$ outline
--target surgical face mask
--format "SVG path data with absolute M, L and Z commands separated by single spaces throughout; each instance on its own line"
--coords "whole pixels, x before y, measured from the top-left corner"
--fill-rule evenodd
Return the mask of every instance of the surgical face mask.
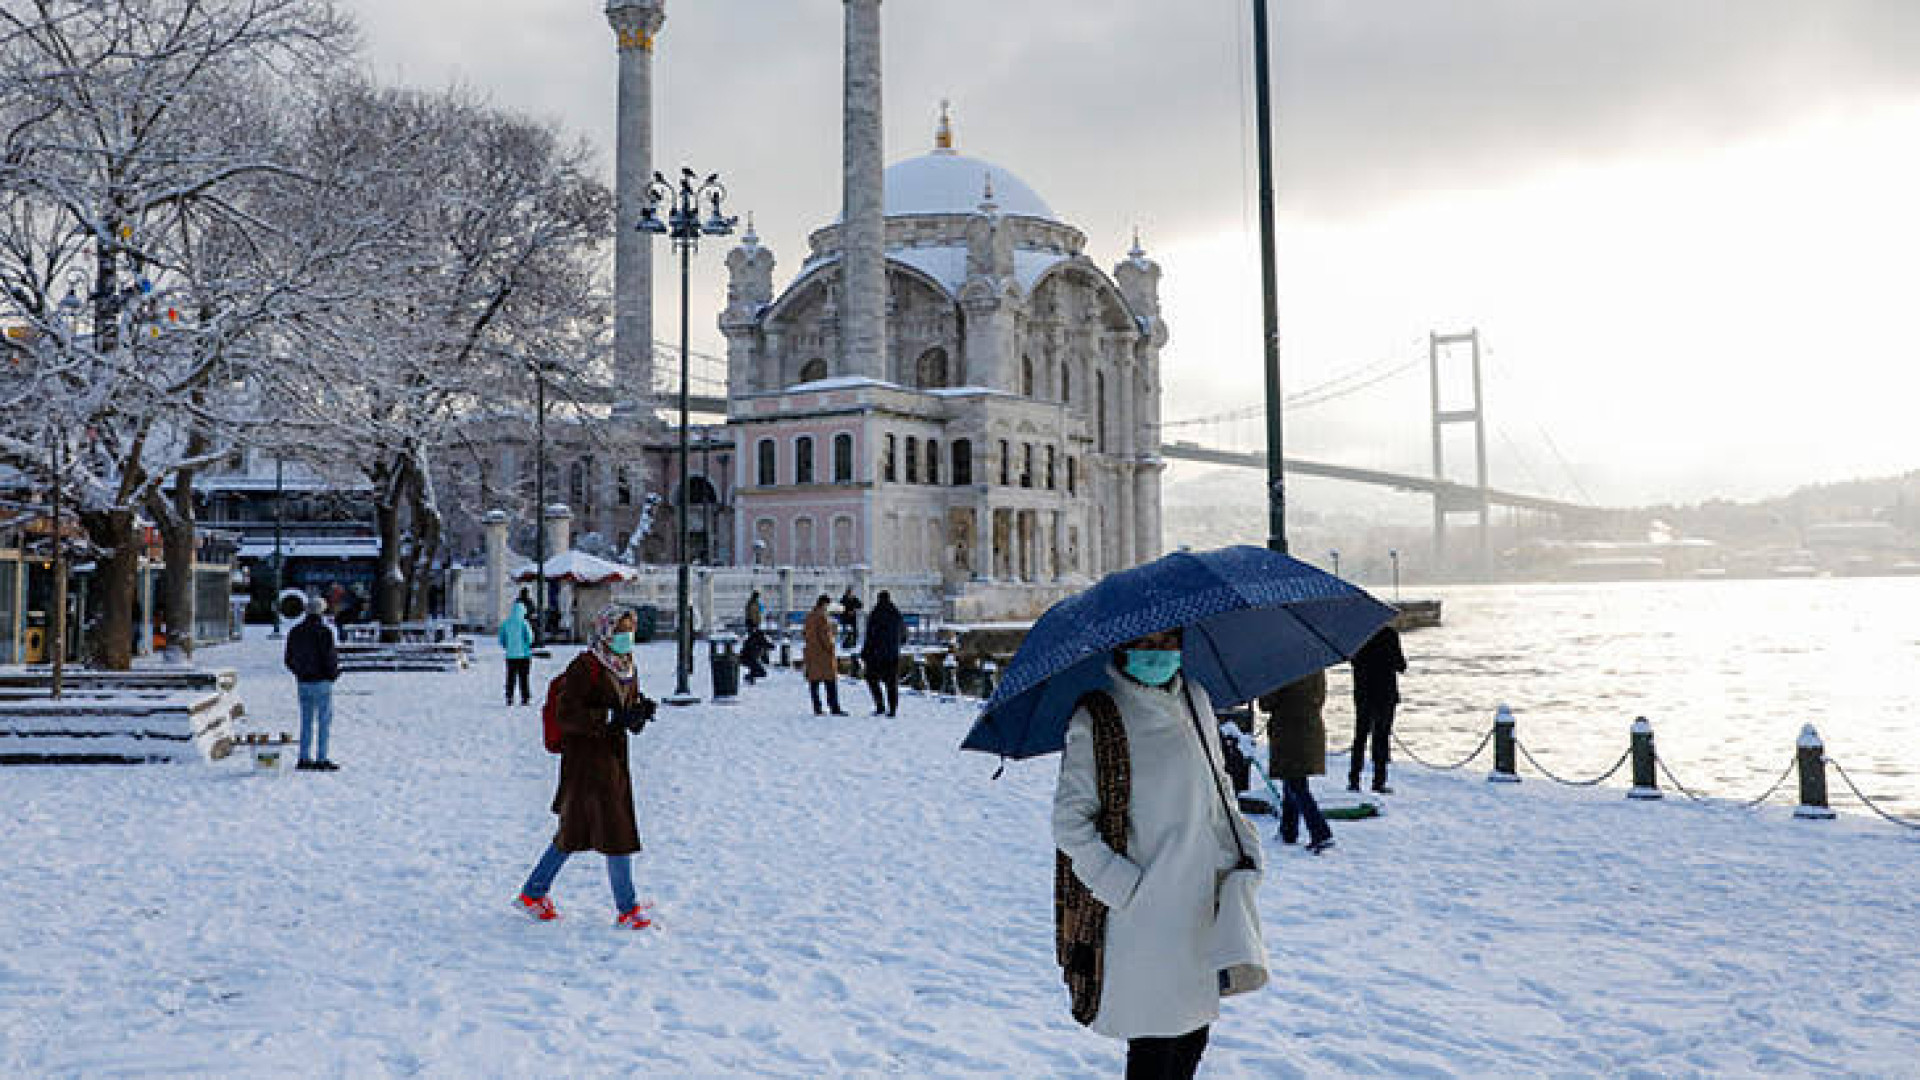
M 631 653 L 634 643 L 634 635 L 630 632 L 617 632 L 611 638 L 609 644 L 610 651 L 617 655 L 626 655 Z
M 1143 649 L 1127 650 L 1125 670 L 1128 675 L 1145 684 L 1153 686 L 1163 686 L 1171 682 L 1181 669 L 1181 653 L 1177 650 Z

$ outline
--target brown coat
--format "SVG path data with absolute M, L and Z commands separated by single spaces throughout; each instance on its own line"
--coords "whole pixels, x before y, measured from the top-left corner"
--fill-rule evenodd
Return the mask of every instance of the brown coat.
M 815 607 L 807 616 L 803 625 L 804 653 L 804 673 L 807 681 L 828 681 L 837 678 L 836 649 L 836 635 L 832 621 L 822 608 Z
M 1325 671 L 1316 672 L 1260 698 L 1260 704 L 1268 713 L 1268 736 L 1270 744 L 1270 773 L 1274 779 L 1301 778 L 1326 774 L 1326 732 L 1322 712 L 1327 692 Z
M 569 665 L 554 691 L 557 695 L 556 711 L 563 738 L 559 784 L 551 808 L 560 818 L 554 845 L 565 852 L 596 851 L 610 855 L 632 854 L 640 850 L 628 762 L 627 729 L 609 724 L 612 708 L 633 704 L 638 691 L 624 689 L 590 652 L 581 652 Z

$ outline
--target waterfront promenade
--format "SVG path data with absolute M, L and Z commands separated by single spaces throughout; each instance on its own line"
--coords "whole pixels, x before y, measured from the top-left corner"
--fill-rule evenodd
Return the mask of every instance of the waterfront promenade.
M 669 710 L 632 745 L 644 852 L 636 876 L 662 913 L 655 933 L 615 933 L 599 860 L 585 856 L 560 879 L 561 924 L 530 925 L 505 907 L 547 837 L 554 760 L 541 749 L 536 711 L 498 706 L 498 656 L 486 646 L 468 672 L 350 676 L 336 697 L 335 774 L 254 775 L 240 759 L 211 766 L 9 770 L 3 775 L 12 827 L 0 835 L 0 860 L 26 892 L 0 914 L 0 1074 L 270 1075 L 1081 1076 L 1118 1075 L 1120 1052 L 1070 1021 L 1051 959 L 1050 759 L 1009 765 L 956 751 L 972 709 L 909 697 L 898 719 L 812 717 L 798 675 L 780 672 L 733 705 Z M 1792 822 L 1788 809 L 1629 803 L 1618 790 L 1572 792 L 1536 782 L 1513 787 L 1401 765 L 1385 818 L 1337 825 L 1339 848 L 1319 859 L 1269 840 L 1262 905 L 1276 975 L 1273 989 L 1227 1003 L 1206 1076 L 1805 1075 L 1912 1076 L 1920 1032 L 1911 992 L 1920 982 L 1920 840 L 1876 821 Z M 254 638 L 206 657 L 239 668 L 248 715 L 270 730 L 292 727 L 293 696 L 272 643 Z M 647 685 L 665 687 L 671 647 L 652 644 L 641 655 Z

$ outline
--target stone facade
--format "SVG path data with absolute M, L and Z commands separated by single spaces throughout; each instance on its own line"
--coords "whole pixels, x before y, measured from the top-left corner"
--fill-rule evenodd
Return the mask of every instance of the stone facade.
M 719 324 L 728 341 L 731 428 L 737 445 L 735 549 L 766 565 L 865 566 L 877 573 L 935 572 L 946 582 L 955 618 L 1027 617 L 1089 579 L 1160 554 L 1159 358 L 1167 337 L 1158 298 L 1160 270 L 1138 246 L 1108 275 L 1085 254 L 1086 235 L 1058 219 L 1016 176 L 955 152 L 944 116 L 935 150 L 886 170 L 886 341 L 878 371 L 845 360 L 845 226 L 818 229 L 796 278 L 776 296 L 774 255 L 750 232 L 729 256 L 730 294 Z M 961 185 L 974 186 L 970 206 L 955 197 Z

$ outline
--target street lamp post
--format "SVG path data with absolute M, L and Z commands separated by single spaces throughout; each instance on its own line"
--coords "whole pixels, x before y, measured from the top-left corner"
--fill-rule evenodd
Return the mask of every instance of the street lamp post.
M 1340 572 L 1340 553 L 1336 550 L 1331 550 L 1329 553 L 1332 565 L 1332 572 L 1335 577 L 1338 577 Z
M 536 389 L 536 418 L 535 507 L 533 518 L 535 533 L 535 571 L 533 648 L 543 647 L 546 618 L 547 581 L 545 575 L 545 516 L 546 504 L 545 481 L 545 418 L 546 414 L 544 380 L 545 363 L 536 359 L 533 364 Z
M 284 454 L 276 450 L 275 461 L 274 546 L 270 586 L 271 608 L 273 627 L 270 636 L 273 640 L 282 637 L 282 616 L 280 610 L 280 596 L 283 586 L 284 474 Z
M 1392 581 L 1396 606 L 1400 601 L 1400 582 L 1399 559 L 1397 549 L 1391 549 L 1389 554 L 1392 570 Z
M 1259 200 L 1263 305 L 1263 330 L 1268 490 L 1268 549 L 1287 554 L 1283 427 L 1274 202 L 1272 106 L 1269 72 L 1268 0 L 1254 0 L 1254 40 L 1258 141 Z
M 677 186 L 656 171 L 645 193 L 645 202 L 637 229 L 649 235 L 668 235 L 681 259 L 681 290 L 679 403 L 679 479 L 676 506 L 678 548 L 676 629 L 677 643 L 675 692 L 663 700 L 668 704 L 685 705 L 698 702 L 688 686 L 692 665 L 688 507 L 689 485 L 689 355 L 690 261 L 701 237 L 730 235 L 738 218 L 725 216 L 721 210 L 726 191 L 716 172 L 701 180 L 694 171 L 683 166 Z M 709 218 L 701 221 L 701 204 L 710 205 Z

